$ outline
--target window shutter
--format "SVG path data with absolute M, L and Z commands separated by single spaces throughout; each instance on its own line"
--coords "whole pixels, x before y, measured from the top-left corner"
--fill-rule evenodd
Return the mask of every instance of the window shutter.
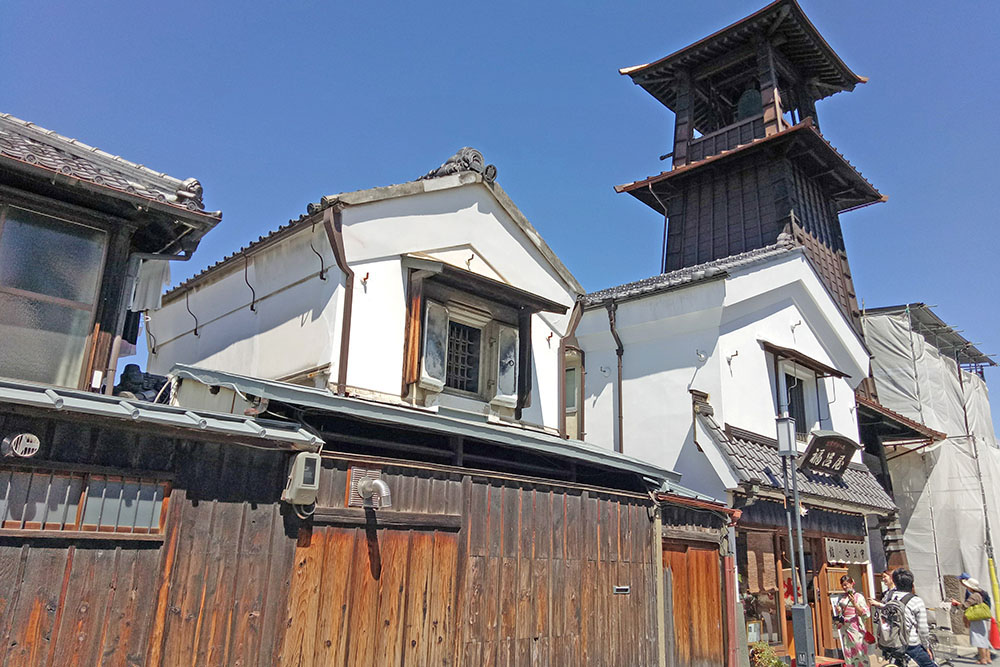
M 424 316 L 423 348 L 421 361 L 420 386 L 426 389 L 434 391 L 442 391 L 446 378 L 449 312 L 446 307 L 438 303 L 427 300 Z
M 508 326 L 498 325 L 497 372 L 496 394 L 492 402 L 509 407 L 516 407 L 517 401 L 518 385 L 517 381 L 519 365 L 519 338 L 517 329 Z

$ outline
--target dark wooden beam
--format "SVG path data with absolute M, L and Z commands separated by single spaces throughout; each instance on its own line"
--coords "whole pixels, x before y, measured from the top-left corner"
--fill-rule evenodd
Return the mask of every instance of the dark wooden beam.
M 398 512 L 390 509 L 340 508 L 317 506 L 313 515 L 313 521 L 317 523 L 356 527 L 365 527 L 373 523 L 375 528 L 404 529 L 422 529 L 441 530 L 455 532 L 461 530 L 463 517 L 459 514 L 435 514 L 411 512 Z

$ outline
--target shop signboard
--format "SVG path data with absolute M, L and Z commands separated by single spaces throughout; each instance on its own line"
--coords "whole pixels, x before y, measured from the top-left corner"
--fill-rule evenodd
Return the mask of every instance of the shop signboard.
M 859 449 L 859 445 L 849 438 L 832 431 L 814 431 L 807 448 L 803 454 L 799 468 L 835 477 L 841 476 L 847 468 L 855 452 Z
M 869 562 L 869 556 L 866 542 L 862 540 L 849 540 L 830 538 L 824 538 L 824 548 L 827 562 L 832 563 L 855 564 L 864 564 Z

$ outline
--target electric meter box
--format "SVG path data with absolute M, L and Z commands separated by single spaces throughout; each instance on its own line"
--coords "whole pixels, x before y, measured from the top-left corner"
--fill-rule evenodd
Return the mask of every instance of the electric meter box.
M 319 479 L 321 467 L 321 458 L 318 453 L 308 452 L 299 452 L 292 460 L 286 485 L 281 497 L 283 501 L 296 505 L 311 505 L 315 503 L 319 487 Z

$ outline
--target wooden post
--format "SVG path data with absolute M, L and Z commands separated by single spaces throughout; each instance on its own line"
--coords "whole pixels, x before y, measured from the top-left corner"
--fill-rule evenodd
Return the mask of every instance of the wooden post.
M 673 160 L 672 164 L 674 168 L 687 164 L 688 146 L 692 137 L 694 114 L 693 104 L 694 100 L 690 71 L 681 71 L 678 76 L 676 84 L 675 121 Z
M 796 87 L 796 95 L 798 99 L 798 105 L 800 120 L 810 116 L 817 131 L 821 129 L 820 128 L 814 97 L 810 94 L 806 85 L 803 84 Z
M 764 117 L 765 136 L 770 136 L 780 131 L 783 126 L 781 114 L 781 105 L 777 74 L 774 63 L 774 58 L 770 41 L 763 40 L 758 43 L 757 51 L 758 57 L 758 72 Z

